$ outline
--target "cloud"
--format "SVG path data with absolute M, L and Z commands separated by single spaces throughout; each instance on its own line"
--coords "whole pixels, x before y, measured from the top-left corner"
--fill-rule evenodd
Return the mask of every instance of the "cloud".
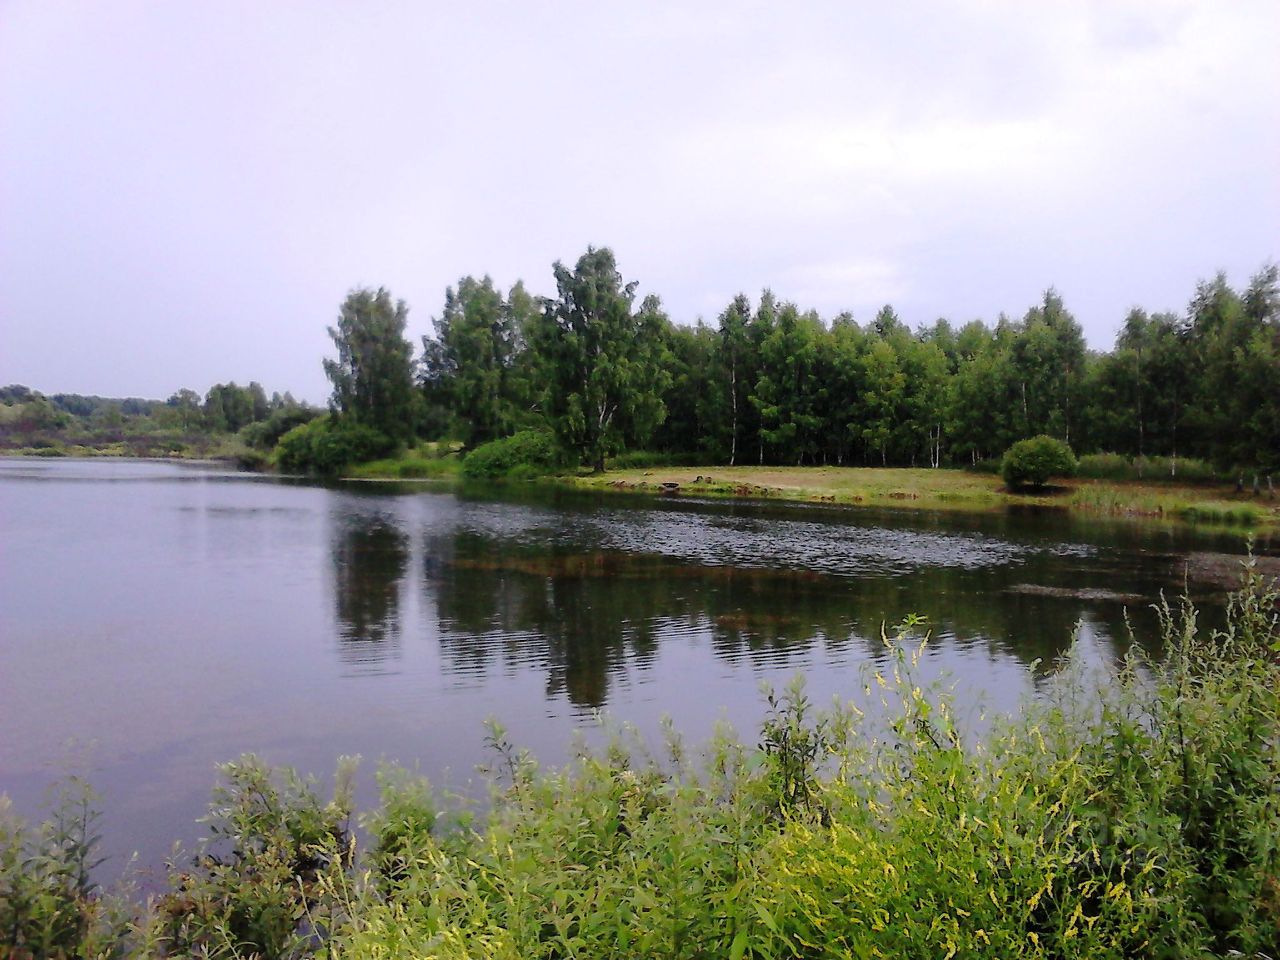
M 175 387 L 251 377 L 319 400 L 325 325 L 351 285 L 384 284 L 411 303 L 414 333 L 426 332 L 448 284 L 471 272 L 548 293 L 551 261 L 576 259 L 588 243 L 613 245 L 624 272 L 661 297 L 676 320 L 715 316 L 735 293 L 768 287 L 806 307 L 867 315 L 888 299 L 912 322 L 1022 312 L 1050 283 L 1059 286 L 1095 345 L 1106 346 L 1131 303 L 1177 309 L 1200 277 L 1224 267 L 1238 283 L 1280 249 L 1280 62 L 1271 49 L 1280 26 L 1274 0 L 1040 3 L 902 1 L 891 5 L 738 3 L 402 5 L 153 5 L 14 1 L 0 40 L 0 296 L 0 381 L 22 380 L 43 388 L 165 395 Z

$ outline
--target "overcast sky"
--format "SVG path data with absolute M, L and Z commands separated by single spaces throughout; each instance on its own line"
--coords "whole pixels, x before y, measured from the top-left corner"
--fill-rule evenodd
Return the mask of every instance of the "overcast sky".
M 589 244 L 612 246 L 625 277 L 660 295 L 676 321 L 713 320 L 735 293 L 765 288 L 829 317 L 846 308 L 864 322 L 887 301 L 910 323 L 1020 315 L 1053 284 L 1097 348 L 1108 348 L 1128 307 L 1183 310 L 1197 280 L 1222 268 L 1238 286 L 1280 252 L 1280 2 L 1215 2 L 573 3 L 75 2 L 0 0 L 0 379 L 44 390 L 158 397 L 232 378 L 322 402 L 328 325 L 349 288 L 382 285 L 409 302 L 412 339 L 430 331 L 448 285 L 470 272 L 549 294 L 553 260 L 574 261 Z

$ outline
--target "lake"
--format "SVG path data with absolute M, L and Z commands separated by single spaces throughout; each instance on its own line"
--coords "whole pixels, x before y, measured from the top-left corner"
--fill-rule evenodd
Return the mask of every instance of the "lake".
M 885 657 L 880 631 L 914 612 L 928 617 L 933 637 L 923 662 L 927 677 L 948 676 L 962 710 L 1011 709 L 1065 650 L 1077 629 L 1084 655 L 1103 664 L 1119 658 L 1129 645 L 1129 625 L 1141 644 L 1155 641 L 1154 600 L 1183 588 L 1183 558 L 1189 550 L 1242 551 L 1240 536 L 1182 526 L 1080 519 L 1059 511 L 950 514 L 570 493 L 536 487 L 468 494 L 374 483 L 323 486 L 237 473 L 216 466 L 144 461 L 3 459 L 0 470 L 0 786 L 28 816 L 36 814 L 48 785 L 66 772 L 86 773 L 103 796 L 105 848 L 116 868 L 134 850 L 144 865 L 160 863 L 174 839 L 194 839 L 217 763 L 250 752 L 324 776 L 340 754 L 362 754 L 362 797 L 372 799 L 372 774 L 379 757 L 415 765 L 434 780 L 464 788 L 484 758 L 485 718 L 498 718 L 516 742 L 550 763 L 569 757 L 575 735 L 596 736 L 600 710 L 652 737 L 665 714 L 694 742 L 728 719 L 750 742 L 762 713 L 761 680 L 780 685 L 802 671 L 817 702 L 861 692 L 866 668 Z

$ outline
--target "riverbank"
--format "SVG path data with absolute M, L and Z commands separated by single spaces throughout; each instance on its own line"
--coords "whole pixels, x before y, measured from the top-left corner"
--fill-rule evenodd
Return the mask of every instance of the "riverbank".
M 822 503 L 844 506 L 983 512 L 1018 507 L 1057 508 L 1093 515 L 1222 524 L 1247 528 L 1280 528 L 1280 500 L 1238 492 L 1229 484 L 1079 479 L 1064 480 L 1038 493 L 1009 492 L 999 476 L 956 469 L 833 467 L 714 466 L 611 469 L 603 473 L 567 473 L 541 478 L 538 482 L 591 492 L 754 499 Z M 407 454 L 355 466 L 344 473 L 344 480 L 462 480 L 461 462 L 454 451 L 443 455 L 426 447 Z
M 1236 493 L 1231 486 L 1116 481 L 1068 480 L 1039 493 L 1011 493 L 998 476 L 952 469 L 806 467 L 703 467 L 640 468 L 554 478 L 559 482 L 577 489 L 707 497 L 736 497 L 914 509 L 983 511 L 1018 506 L 1059 508 L 1099 515 L 1223 523 L 1251 527 L 1280 525 L 1280 501 Z

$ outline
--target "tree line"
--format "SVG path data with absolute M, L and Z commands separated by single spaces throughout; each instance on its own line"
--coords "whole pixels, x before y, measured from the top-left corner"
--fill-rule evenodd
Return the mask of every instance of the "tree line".
M 1280 465 L 1280 270 L 1268 265 L 1239 292 L 1221 274 L 1198 284 L 1184 313 L 1129 311 L 1109 352 L 1088 350 L 1079 324 L 1053 288 L 1021 316 L 954 325 L 944 318 L 912 330 L 888 304 L 865 324 L 844 312 L 828 320 L 766 290 L 755 301 L 741 293 L 711 323 L 675 324 L 653 294 L 636 302 L 636 283 L 624 280 L 609 248 L 592 248 L 571 268 L 554 263 L 555 296 L 535 297 L 519 282 L 504 294 L 489 277 L 465 277 L 446 291 L 444 306 L 416 359 L 405 334 L 408 307 L 384 289 L 352 291 L 331 334 L 340 356 L 326 362 L 336 413 L 396 440 L 453 438 L 469 448 L 527 429 L 549 430 L 572 458 L 598 469 L 617 452 L 641 449 L 721 464 L 932 466 L 971 464 L 997 456 L 1018 439 L 1044 434 L 1062 439 L 1080 453 L 1104 451 L 1138 457 L 1202 458 L 1225 468 L 1272 471 Z
M 53 455 L 70 447 L 102 448 L 116 445 L 114 452 L 141 455 L 164 455 L 207 452 L 213 442 L 233 436 L 250 449 L 269 451 L 287 430 L 317 417 L 322 411 L 296 400 L 289 392 L 268 394 L 256 380 L 244 386 L 231 381 L 212 385 L 203 396 L 188 388 L 177 390 L 165 401 L 129 397 L 120 398 L 64 393 L 47 395 L 23 385 L 0 386 L 0 449 L 28 449 Z

